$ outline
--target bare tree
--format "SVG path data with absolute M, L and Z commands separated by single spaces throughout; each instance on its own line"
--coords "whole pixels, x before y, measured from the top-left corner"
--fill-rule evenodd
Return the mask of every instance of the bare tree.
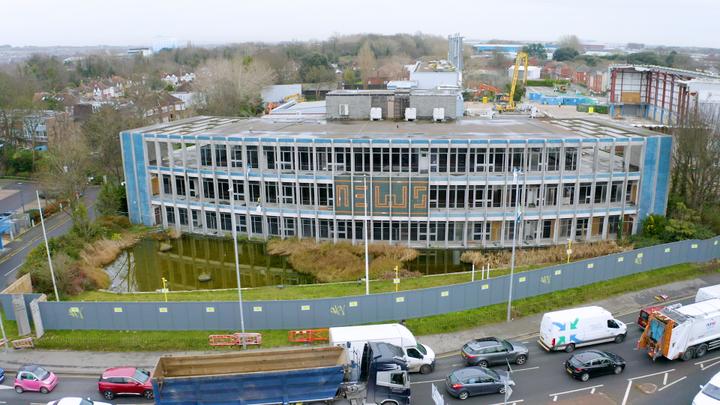
M 720 110 L 716 109 L 700 109 L 690 114 L 686 122 L 673 132 L 674 138 L 673 170 L 672 175 L 672 193 L 674 197 L 682 199 L 689 208 L 701 210 L 708 204 L 717 204 L 720 200 Z
M 88 183 L 87 179 L 91 169 L 91 160 L 90 151 L 81 132 L 80 127 L 68 115 L 61 115 L 51 122 L 48 132 L 55 141 L 48 144 L 48 149 L 41 162 L 40 178 L 43 189 L 61 200 L 69 201 L 73 209 L 76 203 L 87 187 Z
M 558 48 L 570 48 L 574 49 L 579 53 L 583 53 L 584 49 L 579 39 L 576 35 L 565 35 L 560 37 L 558 41 Z
M 210 59 L 198 71 L 195 87 L 201 94 L 205 102 L 204 113 L 215 115 L 235 116 L 242 115 L 249 115 L 261 102 L 260 94 L 263 87 L 274 83 L 276 76 L 273 70 L 265 63 L 247 58 L 236 58 L 232 59 Z
M 370 46 L 369 41 L 366 41 L 360 49 L 357 56 L 358 60 L 358 64 L 360 69 L 361 77 L 363 84 L 363 88 L 367 89 L 368 80 L 372 75 L 376 68 L 376 61 L 375 56 Z

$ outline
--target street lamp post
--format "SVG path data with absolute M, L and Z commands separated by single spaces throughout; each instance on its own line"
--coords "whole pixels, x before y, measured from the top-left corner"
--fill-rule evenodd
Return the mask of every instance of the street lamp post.
M 365 255 L 365 275 L 366 295 L 370 295 L 369 282 L 369 269 L 368 236 L 368 210 L 367 187 L 367 176 L 363 176 L 364 194 L 364 216 L 365 218 L 363 226 L 364 235 Z
M 241 338 L 243 349 L 247 349 L 245 334 L 243 303 L 241 287 L 241 283 L 238 248 L 236 218 L 235 219 L 234 199 L 235 195 L 232 180 L 230 180 L 229 184 L 231 213 L 231 218 L 232 234 L 234 250 L 234 255 L 236 271 L 238 298 L 239 310 L 240 312 Z
M 512 298 L 514 275 L 515 259 L 516 241 L 518 233 L 518 224 L 520 221 L 520 197 L 518 181 L 518 170 L 513 170 L 513 180 L 515 187 L 516 196 L 515 201 L 516 206 L 514 219 L 512 247 L 511 264 L 509 284 L 509 288 L 507 310 L 507 322 L 511 322 L 511 316 Z
M 45 228 L 42 208 L 40 202 L 39 192 L 40 191 L 36 190 L 36 194 L 38 205 L 43 234 L 45 243 L 50 272 L 53 285 L 54 293 L 57 301 L 59 302 L 59 296 L 56 283 L 51 257 L 46 230 Z

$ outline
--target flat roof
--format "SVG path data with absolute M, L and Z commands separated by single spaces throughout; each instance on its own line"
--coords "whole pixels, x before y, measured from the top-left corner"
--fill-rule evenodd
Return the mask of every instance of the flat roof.
M 429 138 L 434 140 L 483 139 L 517 140 L 536 139 L 563 139 L 567 138 L 594 139 L 623 139 L 648 136 L 661 136 L 662 134 L 645 129 L 599 119 L 586 118 L 580 119 L 532 119 L 525 117 L 507 117 L 491 119 L 484 118 L 476 119 L 471 118 L 439 123 L 428 121 L 351 121 L 312 119 L 289 122 L 285 120 L 274 120 L 270 117 L 258 118 L 235 118 L 199 116 L 167 123 L 158 124 L 128 131 L 162 135 L 178 135 L 233 136 L 252 137 L 265 136 L 289 138 L 343 139 L 347 138 L 364 139 L 424 139 Z

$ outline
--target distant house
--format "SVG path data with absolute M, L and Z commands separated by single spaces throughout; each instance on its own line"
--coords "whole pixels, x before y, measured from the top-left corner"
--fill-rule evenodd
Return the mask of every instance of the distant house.
M 129 48 L 127 52 L 128 56 L 143 56 L 143 57 L 152 55 L 152 53 L 153 53 L 151 49 L 146 47 L 141 47 L 143 48 Z
M 157 94 L 155 105 L 151 108 L 145 111 L 145 116 L 156 122 L 167 122 L 174 121 L 181 118 L 185 118 L 187 114 L 183 100 L 165 92 Z

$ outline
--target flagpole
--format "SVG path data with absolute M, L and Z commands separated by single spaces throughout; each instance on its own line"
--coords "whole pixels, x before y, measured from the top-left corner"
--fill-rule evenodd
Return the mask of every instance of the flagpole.
M 516 241 L 519 231 L 519 227 L 518 225 L 520 217 L 520 202 L 519 198 L 520 196 L 518 182 L 518 170 L 513 170 L 513 181 L 515 185 L 515 191 L 516 195 L 515 202 L 516 206 L 515 213 L 513 231 L 511 263 L 508 298 L 507 311 L 507 322 L 511 322 L 511 316 L 512 298 L 514 275 L 515 259 Z

